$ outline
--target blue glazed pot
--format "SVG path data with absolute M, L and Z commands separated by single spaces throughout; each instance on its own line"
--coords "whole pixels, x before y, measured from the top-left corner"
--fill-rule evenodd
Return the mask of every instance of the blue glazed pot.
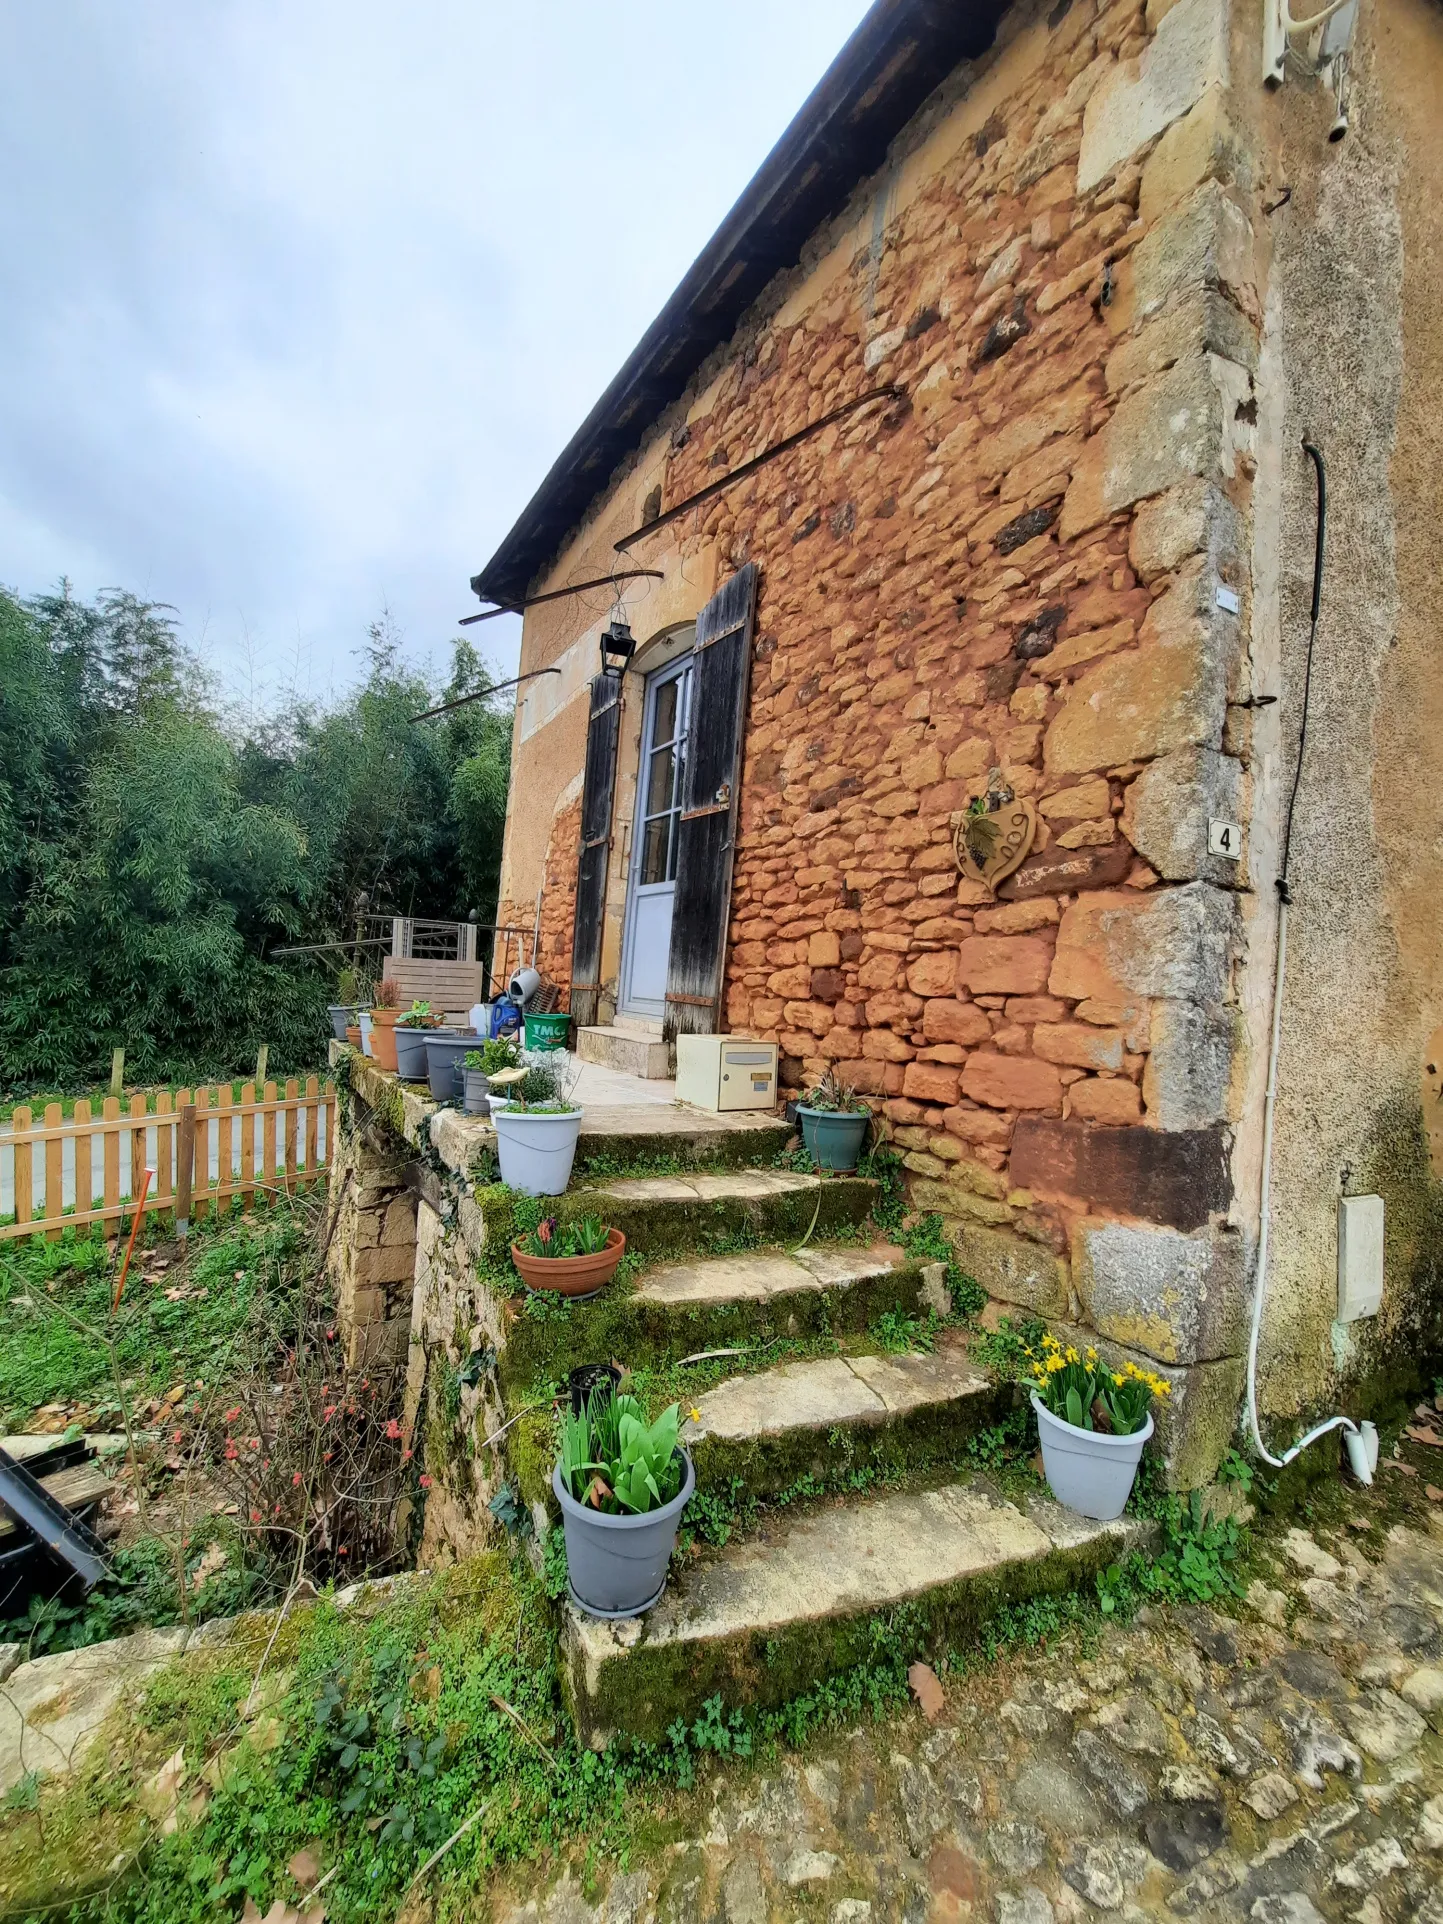
M 839 1172 L 855 1170 L 864 1144 L 871 1118 L 869 1113 L 843 1113 L 814 1109 L 798 1104 L 797 1115 L 806 1151 L 818 1167 Z

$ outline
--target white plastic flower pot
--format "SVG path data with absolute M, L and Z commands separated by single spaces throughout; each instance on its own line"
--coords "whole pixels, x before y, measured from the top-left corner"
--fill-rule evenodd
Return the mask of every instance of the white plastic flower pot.
M 553 1469 L 552 1487 L 562 1514 L 567 1556 L 570 1592 L 573 1603 L 587 1615 L 604 1619 L 622 1619 L 637 1616 L 660 1601 L 681 1515 L 695 1488 L 695 1473 L 688 1454 L 681 1451 L 686 1466 L 678 1494 L 661 1508 L 641 1515 L 607 1514 L 575 1502 L 563 1482 L 559 1466 Z
M 571 1174 L 583 1113 L 580 1109 L 557 1113 L 532 1113 L 509 1108 L 491 1111 L 496 1132 L 501 1180 L 510 1187 L 531 1196 L 555 1196 L 565 1192 Z
M 1045 1476 L 1056 1499 L 1080 1514 L 1096 1520 L 1114 1520 L 1122 1514 L 1131 1491 L 1142 1452 L 1155 1427 L 1150 1413 L 1141 1429 L 1124 1437 L 1081 1429 L 1052 1414 L 1034 1391 L 1030 1399 L 1038 1420 Z

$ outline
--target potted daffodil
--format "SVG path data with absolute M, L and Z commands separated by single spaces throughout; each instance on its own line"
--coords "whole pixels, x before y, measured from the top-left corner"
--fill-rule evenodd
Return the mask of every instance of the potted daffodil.
M 1045 1475 L 1056 1499 L 1081 1514 L 1101 1521 L 1120 1517 L 1129 1497 L 1144 1447 L 1154 1430 L 1151 1401 L 1171 1395 L 1171 1385 L 1163 1378 L 1128 1361 L 1115 1369 L 1100 1359 L 1096 1349 L 1062 1345 L 1049 1332 L 1038 1351 L 1024 1351 L 1033 1373 L 1027 1380 L 1039 1427 Z

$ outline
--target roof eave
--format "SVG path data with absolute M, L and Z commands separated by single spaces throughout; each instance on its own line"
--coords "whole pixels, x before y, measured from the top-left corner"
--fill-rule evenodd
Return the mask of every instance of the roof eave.
M 1006 0 L 876 0 L 609 386 L 567 444 L 502 542 L 470 585 L 480 599 L 515 606 L 653 423 L 677 399 L 714 349 L 732 335 L 738 322 L 777 272 L 796 263 L 808 237 L 843 205 L 857 184 L 882 164 L 891 142 L 953 69 L 989 46 Z

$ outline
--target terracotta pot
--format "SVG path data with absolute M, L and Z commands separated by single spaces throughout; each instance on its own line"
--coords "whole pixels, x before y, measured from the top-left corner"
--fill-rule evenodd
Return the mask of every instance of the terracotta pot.
M 360 1026 L 348 1026 L 345 1031 L 345 1039 L 347 1043 L 356 1048 L 360 1048 L 362 1039 Z
M 511 1247 L 513 1261 L 527 1287 L 540 1292 L 575 1297 L 593 1294 L 611 1280 L 626 1249 L 625 1234 L 613 1227 L 609 1230 L 606 1248 L 593 1254 L 562 1258 L 539 1258 L 526 1253 L 515 1242 Z
M 399 1009 L 373 1009 L 372 1014 L 372 1054 L 379 1067 L 395 1074 L 398 1066 L 394 1031 L 404 1012 Z

